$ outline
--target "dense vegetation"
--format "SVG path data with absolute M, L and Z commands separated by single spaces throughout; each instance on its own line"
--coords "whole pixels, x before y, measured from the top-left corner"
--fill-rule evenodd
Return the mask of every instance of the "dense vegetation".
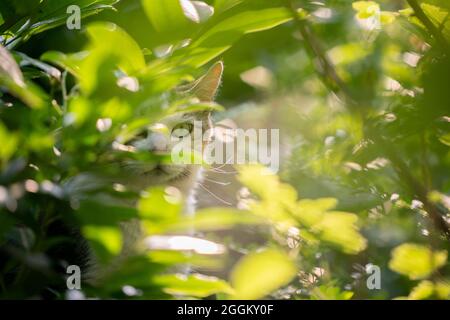
M 142 299 L 188 297 L 306 299 L 390 299 L 400 297 L 414 299 L 448 299 L 450 292 L 449 276 L 450 144 L 450 4 L 443 0 L 371 1 L 221 0 L 195 1 L 181 0 L 42 0 L 0 1 L 0 298 L 67 298 L 86 297 Z M 180 216 L 181 199 L 167 196 L 165 188 L 154 188 L 138 194 L 114 184 L 107 186 L 83 183 L 84 173 L 94 169 L 106 176 L 118 171 L 118 159 L 130 158 L 152 161 L 154 155 L 126 152 L 111 146 L 134 134 L 142 127 L 179 111 L 217 109 L 216 119 L 231 118 L 246 126 L 280 128 L 283 151 L 282 167 L 278 175 L 261 175 L 261 166 L 236 166 L 241 186 L 237 207 L 202 208 L 194 217 Z M 79 240 L 76 229 L 88 240 L 99 260 L 106 265 L 121 251 L 122 238 L 118 222 L 134 218 L 141 219 L 148 235 L 183 233 L 193 227 L 220 247 L 239 255 L 228 272 L 217 272 L 231 261 L 226 253 L 209 255 L 193 246 L 190 251 L 152 250 L 130 258 L 98 283 L 83 283 L 80 292 L 66 290 L 66 267 L 72 264 L 78 253 L 71 250 Z M 224 83 L 217 104 L 207 104 L 173 94 L 174 88 L 201 76 L 209 64 L 220 59 L 225 63 Z M 75 3 L 81 10 L 81 29 L 67 29 L 68 7 Z M 369 289 L 367 280 L 376 266 L 380 268 L 380 285 Z M 195 271 L 185 278 L 178 275 L 179 265 L 188 263 Z M 237 230 L 254 235 L 245 241 L 222 230 Z M 122 206 L 123 198 L 137 203 L 136 207 Z

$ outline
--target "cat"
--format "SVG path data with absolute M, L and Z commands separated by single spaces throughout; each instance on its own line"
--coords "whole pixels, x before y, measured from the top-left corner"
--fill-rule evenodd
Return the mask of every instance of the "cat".
M 65 239 L 58 245 L 52 246 L 46 251 L 46 255 L 50 258 L 52 271 L 63 276 L 47 280 L 38 273 L 30 273 L 36 276 L 37 282 L 45 284 L 40 293 L 44 299 L 60 298 L 59 294 L 67 290 L 66 276 L 68 265 L 76 265 L 80 267 L 82 283 L 101 287 L 108 276 L 124 263 L 130 255 L 135 254 L 144 235 L 138 220 L 125 221 L 120 224 L 123 233 L 121 253 L 105 265 L 99 263 L 88 241 L 84 238 L 80 229 L 75 222 L 77 212 L 75 207 L 82 201 L 88 199 L 92 196 L 108 205 L 136 206 L 136 203 L 112 203 L 112 198 L 108 196 L 108 192 L 102 192 L 118 184 L 122 185 L 126 188 L 141 191 L 153 186 L 174 187 L 178 189 L 185 199 L 182 213 L 192 215 L 195 210 L 195 193 L 197 185 L 202 179 L 202 165 L 188 164 L 143 163 L 137 162 L 127 162 L 123 167 L 117 163 L 113 165 L 116 170 L 120 166 L 122 173 L 121 178 L 112 177 L 108 175 L 102 176 L 100 168 L 93 168 L 88 172 L 82 173 L 66 180 L 61 183 L 61 192 L 65 195 L 70 195 L 70 203 L 62 201 L 59 210 L 63 212 L 68 211 L 75 213 L 51 221 L 47 226 L 46 235 L 49 239 Z M 200 121 L 202 125 L 202 132 L 212 128 L 211 113 L 207 111 L 200 112 L 186 112 L 173 115 L 159 121 L 159 126 L 165 126 L 168 136 L 161 135 L 150 122 L 148 128 L 126 143 L 130 147 L 151 153 L 170 154 L 173 144 L 169 136 L 178 129 L 192 130 L 192 121 Z M 199 79 L 188 85 L 176 88 L 180 95 L 197 97 L 200 102 L 213 102 L 221 82 L 224 67 L 222 62 L 217 62 Z M 1 277 L 6 288 L 13 287 L 21 268 L 14 268 Z M 0 265 L 10 260 L 9 253 L 5 253 L 0 245 Z M 11 239 L 13 246 L 22 247 L 22 231 L 18 241 Z M 100 217 L 109 212 L 99 212 Z
M 195 196 L 197 184 L 202 180 L 202 166 L 198 164 L 166 163 L 159 162 L 153 163 L 146 163 L 135 161 L 129 161 L 121 165 L 123 178 L 118 178 L 115 182 L 135 190 L 144 190 L 152 186 L 160 186 L 175 187 L 185 200 L 182 214 L 191 215 L 195 213 Z M 193 139 L 191 134 L 194 127 L 194 121 L 202 123 L 202 132 L 212 132 L 211 111 L 200 111 L 202 112 L 179 113 L 160 120 L 157 124 L 150 125 L 134 138 L 126 143 L 127 145 L 140 151 L 149 152 L 160 155 L 170 155 L 176 139 L 172 139 L 171 135 L 177 135 L 179 131 L 183 135 L 188 134 Z M 118 257 L 107 266 L 100 266 L 91 252 L 88 270 L 85 277 L 94 283 L 106 276 L 131 255 L 135 253 L 137 244 L 143 236 L 139 219 L 135 219 L 121 223 L 122 237 L 122 250 Z M 213 102 L 220 86 L 224 67 L 221 60 L 212 66 L 202 77 L 190 84 L 179 88 L 180 94 L 194 96 L 201 102 Z M 204 150 L 205 145 L 208 141 L 202 140 Z

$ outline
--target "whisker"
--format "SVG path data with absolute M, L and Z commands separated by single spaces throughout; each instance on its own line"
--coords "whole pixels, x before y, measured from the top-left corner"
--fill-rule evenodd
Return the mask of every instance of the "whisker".
M 209 171 L 216 173 L 223 174 L 236 174 L 239 172 L 235 171 L 229 171 L 219 170 L 221 169 L 217 170 L 215 168 L 211 168 L 206 170 Z
M 211 179 L 204 177 L 204 180 L 214 183 L 219 185 L 226 186 L 231 184 L 231 182 L 222 182 Z
M 225 162 L 225 163 L 218 167 L 216 167 L 216 169 L 220 169 L 224 167 L 225 165 L 229 164 L 231 164 L 227 162 L 229 161 L 233 158 L 232 157 L 231 155 Z
M 206 188 L 203 184 L 199 183 L 198 184 L 202 189 L 206 191 L 216 199 L 227 205 L 231 206 L 233 204 L 229 202 L 228 202 L 225 200 L 221 198 Z

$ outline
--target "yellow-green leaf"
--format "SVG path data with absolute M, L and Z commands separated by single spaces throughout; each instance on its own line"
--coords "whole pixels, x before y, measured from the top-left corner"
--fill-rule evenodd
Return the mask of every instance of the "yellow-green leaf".
M 228 208 L 208 208 L 197 211 L 193 216 L 184 217 L 178 222 L 174 223 L 169 226 L 169 230 L 185 230 L 188 228 L 192 228 L 196 230 L 222 230 L 227 229 L 236 225 L 242 225 L 261 224 L 264 222 L 258 216 L 254 215 L 247 211 L 239 210 Z
M 382 11 L 380 14 L 380 22 L 384 25 L 386 25 L 390 24 L 395 21 L 396 16 L 395 13 L 387 11 Z
M 173 222 L 178 216 L 181 209 L 182 199 L 180 193 L 172 194 L 170 192 L 171 188 L 154 187 L 146 190 L 139 201 L 137 207 L 140 217 L 146 220 L 150 223 L 167 222 Z
M 0 86 L 5 86 L 11 94 L 15 96 L 31 107 L 41 107 L 43 104 L 42 95 L 39 89 L 31 83 L 25 82 L 22 73 L 14 58 L 7 49 L 0 45 Z
M 1 123 L 0 124 L 0 140 L 2 144 L 2 145 L 0 149 L 0 165 L 2 161 L 7 161 L 14 153 L 17 149 L 18 144 L 19 140 L 17 134 L 13 133 L 10 133 L 5 126 Z
M 296 206 L 292 213 L 295 217 L 300 222 L 302 226 L 309 228 L 313 227 L 315 225 L 321 221 L 326 211 L 332 209 L 336 206 L 337 202 L 336 198 L 322 198 L 320 199 L 306 199 L 298 201 Z
M 391 259 L 389 263 L 389 268 L 396 272 L 407 276 L 411 279 L 420 279 L 425 278 L 445 264 L 447 260 L 447 251 L 443 250 L 439 251 L 432 251 L 427 247 L 420 245 L 410 243 L 406 243 L 395 248 L 391 253 Z
M 414 287 L 408 296 L 408 299 L 413 300 L 436 299 L 436 298 L 443 299 L 448 299 L 450 292 L 450 284 L 447 282 L 441 281 L 434 283 L 428 280 L 424 280 L 419 283 L 416 287 Z
M 120 253 L 122 246 L 122 235 L 119 227 L 111 226 L 106 226 L 88 225 L 83 227 L 82 231 L 84 236 L 90 241 L 91 245 L 99 258 L 104 262 L 109 258 Z
M 238 178 L 240 182 L 246 186 L 259 197 L 264 200 L 276 200 L 281 202 L 294 204 L 297 198 L 297 194 L 293 187 L 287 184 L 280 183 L 278 176 L 273 174 L 265 167 L 261 165 L 245 165 L 238 168 L 239 173 Z
M 417 285 L 417 286 L 413 288 L 408 297 L 408 299 L 415 300 L 421 300 L 429 298 L 433 295 L 434 289 L 434 284 L 430 281 L 426 280 L 421 282 Z
M 358 12 L 357 14 L 358 18 L 362 19 L 366 19 L 371 17 L 380 12 L 380 8 L 379 4 L 373 1 L 357 1 L 352 3 L 352 6 L 354 10 Z
M 22 73 L 19 67 L 16 62 L 7 49 L 0 45 L 0 79 L 4 77 L 8 78 L 17 85 L 23 87 L 25 85 Z
M 94 50 L 101 50 L 114 55 L 119 58 L 119 66 L 126 72 L 137 72 L 145 67 L 145 60 L 141 50 L 137 42 L 122 29 L 113 23 L 103 23 L 97 22 L 89 25 L 87 28 L 87 32 L 91 40 L 91 45 Z
M 295 265 L 285 253 L 274 249 L 269 249 L 264 251 L 252 253 L 246 256 L 239 261 L 232 271 L 231 276 L 231 283 L 236 293 L 231 298 L 238 299 L 258 299 L 267 295 L 290 282 L 296 273 L 296 269 Z
M 150 21 L 155 29 L 160 32 L 165 32 L 173 30 L 186 24 L 187 23 L 187 19 L 184 14 L 179 0 L 142 0 L 142 4 L 145 12 Z
M 358 217 L 354 214 L 334 211 L 325 213 L 320 221 L 312 227 L 312 232 L 317 233 L 320 240 L 337 247 L 345 253 L 352 254 L 356 254 L 365 249 L 367 245 L 367 241 L 360 233 L 357 225 Z
M 163 286 L 166 293 L 178 295 L 198 297 L 200 298 L 209 296 L 213 294 L 221 293 L 232 294 L 233 290 L 228 283 L 215 277 L 197 274 L 187 276 L 181 275 L 160 275 L 153 278 L 154 284 Z
M 41 55 L 41 60 L 49 62 L 54 64 L 60 67 L 65 69 L 75 76 L 78 76 L 80 66 L 81 62 L 88 54 L 88 53 L 84 51 L 76 53 L 71 54 L 67 54 L 57 51 L 48 51 Z
M 349 291 L 343 291 L 338 287 L 331 285 L 324 285 L 314 288 L 311 292 L 311 299 L 314 300 L 348 300 L 352 298 L 354 294 L 353 292 Z

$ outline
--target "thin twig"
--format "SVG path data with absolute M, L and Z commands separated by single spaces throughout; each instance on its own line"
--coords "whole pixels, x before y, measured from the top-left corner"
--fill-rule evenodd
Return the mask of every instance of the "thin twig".
M 331 90 L 344 98 L 347 107 L 350 111 L 354 111 L 359 104 L 358 99 L 347 87 L 344 81 L 339 77 L 334 66 L 327 56 L 320 43 L 314 36 L 307 22 L 299 18 L 297 10 L 292 0 L 286 0 L 287 7 L 292 13 L 293 19 L 297 26 L 302 36 L 307 51 L 312 59 L 318 59 L 320 66 L 320 70 L 316 70 L 325 85 Z M 411 175 L 411 170 L 403 160 L 397 155 L 396 151 L 390 148 L 389 144 L 383 137 L 377 137 L 376 142 L 383 147 L 387 156 L 392 163 L 400 179 L 406 183 L 411 193 L 419 199 L 424 204 L 424 208 L 428 213 L 436 229 L 441 231 L 450 240 L 450 228 L 443 216 L 446 212 L 441 212 L 437 206 L 428 200 L 428 188 L 424 186 Z M 429 25 L 435 37 L 445 48 L 448 44 L 433 24 L 431 23 L 415 0 L 407 0 L 420 17 L 420 19 L 426 21 L 425 25 Z
M 376 140 L 384 149 L 388 158 L 392 162 L 393 166 L 401 180 L 403 180 L 410 189 L 411 193 L 415 195 L 423 204 L 425 211 L 429 214 L 430 218 L 433 222 L 436 229 L 441 231 L 450 240 L 450 228 L 443 216 L 446 212 L 441 212 L 437 206 L 428 199 L 428 189 L 419 182 L 411 173 L 411 169 L 406 165 L 404 161 L 399 158 L 391 146 L 381 137 Z
M 1 25 L 0 26 L 0 34 L 3 34 L 16 24 L 21 20 L 27 16 L 26 14 L 22 14 L 13 17 L 7 20 Z
M 62 74 L 61 81 L 62 100 L 62 108 L 64 115 L 67 111 L 67 102 L 68 98 L 67 93 L 66 79 L 67 75 L 67 70 L 64 70 Z
M 440 31 L 428 17 L 422 9 L 422 8 L 416 0 L 407 0 L 408 3 L 414 11 L 415 16 L 419 19 L 422 23 L 430 32 L 437 42 L 447 53 L 448 55 L 450 52 L 450 47 L 447 41 Z
M 312 30 L 307 22 L 299 17 L 297 10 L 292 0 L 286 0 L 286 6 L 291 11 L 293 18 L 304 41 L 306 49 L 312 60 L 317 60 L 320 69 L 315 68 L 317 72 L 325 85 L 333 92 L 344 99 L 347 105 L 353 109 L 357 104 L 350 90 L 342 79 L 341 79 L 332 63 L 323 48 L 321 43 L 315 37 Z

